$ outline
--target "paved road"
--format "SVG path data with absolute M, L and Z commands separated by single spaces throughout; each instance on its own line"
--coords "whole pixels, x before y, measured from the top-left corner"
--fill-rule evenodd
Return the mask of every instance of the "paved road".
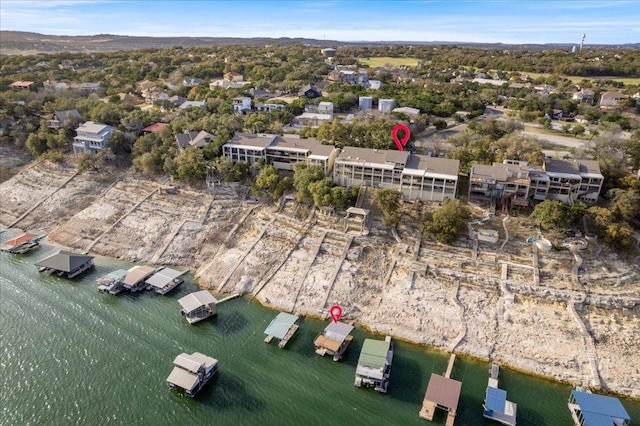
M 526 130 L 522 132 L 525 135 L 535 137 L 541 140 L 545 140 L 555 145 L 568 147 L 573 148 L 580 148 L 584 146 L 590 141 L 565 136 L 544 134 L 533 131 Z

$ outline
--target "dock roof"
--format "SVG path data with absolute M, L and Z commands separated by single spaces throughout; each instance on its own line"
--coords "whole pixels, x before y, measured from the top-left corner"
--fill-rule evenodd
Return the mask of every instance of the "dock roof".
M 579 406 L 585 421 L 585 426 L 608 426 L 612 424 L 612 419 L 616 419 L 631 420 L 630 416 L 617 398 L 611 397 L 573 390 L 572 395 Z
M 501 413 L 505 413 L 506 399 L 507 391 L 494 387 L 488 386 L 486 390 L 485 404 L 488 409 Z
M 386 366 L 388 352 L 390 348 L 391 342 L 371 339 L 365 339 L 358 362 L 358 366 L 363 366 L 382 369 Z
M 430 401 L 454 411 L 457 407 L 460 395 L 462 383 L 459 381 L 455 380 L 433 373 L 432 373 L 425 396 L 425 400 Z
M 3 249 L 9 249 L 14 248 L 32 240 L 35 238 L 39 238 L 39 236 L 34 234 L 26 233 L 22 235 L 2 242 Z
M 281 312 L 274 318 L 265 330 L 264 333 L 275 337 L 282 340 L 289 330 L 299 318 L 299 316 Z
M 199 380 L 198 376 L 183 369 L 175 366 L 166 381 L 186 390 L 191 391 L 195 387 Z
M 127 275 L 128 271 L 123 269 L 119 269 L 117 270 L 112 272 L 106 275 L 110 278 L 114 279 L 119 280 L 123 278 Z
M 186 271 L 182 272 L 174 269 L 165 267 L 156 273 L 146 280 L 146 283 L 151 285 L 157 288 L 163 288 L 174 279 L 186 273 Z
M 155 269 L 154 267 L 143 265 L 145 266 L 137 265 L 128 270 L 128 272 L 123 281 L 124 284 L 128 285 L 132 285 L 136 284 L 146 276 L 153 272 Z
M 202 365 L 202 363 L 195 359 L 191 355 L 184 353 L 180 353 L 174 360 L 174 365 L 181 367 L 184 369 L 194 373 L 198 372 Z
M 178 302 L 186 313 L 190 312 L 200 307 L 205 305 L 216 304 L 217 301 L 213 295 L 207 290 L 203 290 L 194 292 L 187 295 L 178 300 Z
M 94 256 L 82 255 L 67 251 L 62 250 L 57 253 L 35 263 L 36 266 L 67 272 L 71 272 L 87 262 L 93 259 Z
M 348 324 L 340 322 L 332 322 L 324 329 L 324 336 L 341 344 L 351 332 L 354 327 Z M 385 356 L 386 358 L 386 351 Z

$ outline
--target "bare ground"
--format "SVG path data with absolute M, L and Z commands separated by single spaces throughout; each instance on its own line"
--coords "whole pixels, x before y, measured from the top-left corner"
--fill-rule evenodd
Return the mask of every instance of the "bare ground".
M 449 247 L 420 237 L 417 220 L 426 206 L 406 205 L 397 242 L 374 208 L 371 230 L 367 236 L 346 233 L 340 216 L 322 217 L 289 201 L 280 208 L 243 199 L 247 190 L 231 184 L 203 192 L 179 186 L 167 192 L 166 182 L 126 173 L 115 180 L 109 173 L 91 172 L 76 175 L 72 166 L 42 163 L 23 170 L 0 186 L 0 223 L 6 227 L 27 213 L 14 227 L 45 230 L 53 242 L 78 250 L 149 263 L 181 265 L 194 271 L 200 285 L 221 292 L 253 293 L 261 302 L 279 309 L 325 318 L 332 304 L 342 305 L 345 319 L 396 337 L 507 364 L 532 373 L 640 397 L 640 282 L 637 265 L 628 265 L 594 240 L 580 255 L 583 269 L 578 272 L 575 254 L 566 251 L 535 252 L 525 240 L 537 232 L 525 218 L 483 215 L 479 208 L 472 229 L 496 229 L 501 234 L 499 243 L 478 242 L 476 253 L 473 240 L 464 237 Z M 534 281 L 535 255 L 539 262 L 539 285 Z M 557 244 L 562 235 L 546 235 Z

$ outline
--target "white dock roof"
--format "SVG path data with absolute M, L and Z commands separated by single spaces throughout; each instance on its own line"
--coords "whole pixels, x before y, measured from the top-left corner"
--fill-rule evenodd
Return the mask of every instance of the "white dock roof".
M 195 387 L 199 380 L 198 376 L 178 367 L 174 367 L 172 371 L 166 381 L 186 390 L 191 391 Z
M 350 325 L 340 322 L 332 322 L 324 329 L 324 336 L 341 344 L 346 338 L 350 334 L 354 327 Z
M 218 303 L 213 295 L 207 290 L 202 290 L 200 291 L 191 293 L 178 300 L 178 302 L 186 313 L 188 313 L 202 306 Z
M 191 355 L 184 353 L 180 353 L 174 360 L 174 365 L 178 366 L 193 373 L 197 373 L 202 366 L 202 362 L 195 358 Z
M 123 281 L 127 285 L 135 285 L 146 276 L 151 273 L 156 269 L 150 266 L 144 266 L 136 265 L 128 270 L 127 274 Z
M 151 285 L 157 288 L 163 288 L 174 279 L 186 273 L 186 271 L 183 272 L 175 270 L 171 268 L 164 268 L 157 272 L 145 281 L 146 283 Z

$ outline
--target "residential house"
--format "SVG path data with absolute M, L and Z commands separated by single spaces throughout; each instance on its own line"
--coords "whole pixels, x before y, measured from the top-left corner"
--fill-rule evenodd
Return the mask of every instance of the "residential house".
M 412 200 L 418 199 L 424 201 L 442 201 L 448 198 L 452 199 L 456 197 L 458 181 L 459 164 L 459 160 L 432 157 L 414 154 L 410 154 L 406 164 L 402 172 L 400 189 L 405 199 Z
M 232 99 L 232 107 L 234 111 L 235 112 L 243 114 L 247 112 L 247 111 L 251 111 L 252 107 L 251 105 L 252 101 L 251 98 L 247 97 L 236 97 Z
M 64 82 L 57 82 L 53 80 L 45 80 L 43 83 L 43 87 L 44 89 L 55 90 L 55 91 L 60 90 L 64 90 L 69 88 L 68 84 Z
M 622 93 L 613 91 L 615 92 L 606 92 L 601 95 L 600 104 L 600 108 L 615 108 L 619 106 L 619 101 L 623 100 L 628 98 L 628 96 Z
M 293 126 L 304 126 L 317 127 L 324 123 L 331 122 L 333 118 L 333 114 L 320 113 L 314 112 L 304 112 L 303 114 L 296 116 L 292 121 Z
M 262 98 L 266 99 L 274 97 L 275 95 L 263 89 L 260 89 L 256 87 L 254 87 L 249 89 L 249 94 L 255 98 Z
M 32 81 L 16 81 L 12 83 L 11 82 L 10 87 L 22 90 L 27 90 L 35 83 Z
M 224 78 L 226 81 L 233 82 L 244 82 L 244 78 L 243 74 L 236 72 L 231 71 L 224 74 Z
M 307 85 L 300 90 L 298 94 L 299 97 L 306 97 L 310 99 L 311 99 L 323 96 L 321 90 L 311 85 Z
M 256 104 L 255 105 L 255 109 L 260 112 L 270 112 L 280 110 L 284 110 L 286 106 L 285 104 L 269 103 L 264 103 L 260 102 Z
M 94 92 L 100 89 L 102 85 L 98 82 L 94 83 L 95 82 L 84 82 L 86 83 L 81 83 L 72 85 L 72 88 L 74 88 L 88 92 Z
M 206 106 L 206 101 L 184 101 L 177 109 L 181 110 L 194 107 L 202 107 Z
M 182 82 L 183 85 L 187 87 L 192 87 L 197 86 L 203 82 L 204 81 L 200 78 L 184 78 Z
M 68 120 L 75 120 L 80 121 L 81 117 L 80 113 L 75 109 L 71 110 L 55 111 L 52 115 L 48 121 L 48 127 L 52 129 L 59 129 L 63 127 L 64 123 Z
M 334 105 L 332 102 L 328 102 L 324 101 L 326 102 L 320 102 L 317 106 L 317 112 L 323 114 L 333 114 Z
M 358 80 L 358 74 L 356 71 L 350 70 L 343 70 L 339 71 L 341 75 L 341 81 L 346 83 L 355 84 Z
M 572 99 L 577 102 L 580 103 L 585 103 L 594 104 L 595 92 L 589 89 L 582 89 L 581 91 L 573 94 Z
M 588 204 L 596 203 L 605 178 L 601 173 L 598 161 L 581 159 L 577 160 L 562 160 L 546 159 L 544 166 L 544 170 L 549 178 L 549 188 L 547 199 L 559 200 L 568 204 L 572 204 L 577 201 L 581 201 Z
M 186 97 L 178 96 L 179 95 L 174 95 L 170 97 L 167 97 L 166 100 L 170 102 L 174 105 L 176 106 L 180 105 L 186 101 Z
M 81 125 L 76 130 L 77 135 L 74 138 L 72 145 L 75 156 L 83 152 L 97 152 L 105 147 L 115 128 L 105 124 L 88 121 Z
M 369 96 L 360 96 L 359 99 L 359 109 L 362 110 L 371 110 L 373 106 L 373 97 Z
M 380 90 L 382 86 L 382 82 L 379 80 L 368 80 L 368 88 L 374 90 Z
M 142 130 L 144 134 L 160 132 L 163 129 L 169 124 L 165 123 L 155 123 L 142 129 Z
M 531 185 L 531 180 L 529 176 L 530 168 L 526 161 L 506 160 L 502 163 L 493 163 L 492 165 L 474 164 L 471 169 L 470 176 L 469 191 L 468 195 L 470 199 L 479 199 L 492 202 L 500 201 L 504 207 L 513 206 L 521 206 L 525 207 L 529 205 L 529 193 Z
M 378 102 L 378 110 L 383 113 L 389 113 L 394 109 L 395 105 L 395 100 L 393 99 L 379 99 Z
M 246 85 L 251 83 L 250 82 L 238 81 L 229 81 L 225 79 L 219 79 L 211 82 L 209 85 L 210 90 L 215 90 L 217 87 L 221 87 L 225 89 L 234 88 L 242 88 Z
M 416 108 L 408 107 L 399 107 L 393 109 L 392 112 L 397 113 L 405 114 L 408 116 L 413 117 L 417 116 L 420 112 L 420 110 Z
M 204 130 L 199 132 L 195 131 L 192 131 L 181 134 L 175 136 L 176 143 L 178 147 L 178 151 L 182 153 L 184 149 L 190 146 L 197 148 L 203 148 L 210 143 L 211 143 L 213 136 Z
M 118 96 L 121 102 L 125 104 L 132 105 L 136 105 L 140 103 L 141 99 L 137 96 L 135 94 L 129 93 L 118 93 Z

